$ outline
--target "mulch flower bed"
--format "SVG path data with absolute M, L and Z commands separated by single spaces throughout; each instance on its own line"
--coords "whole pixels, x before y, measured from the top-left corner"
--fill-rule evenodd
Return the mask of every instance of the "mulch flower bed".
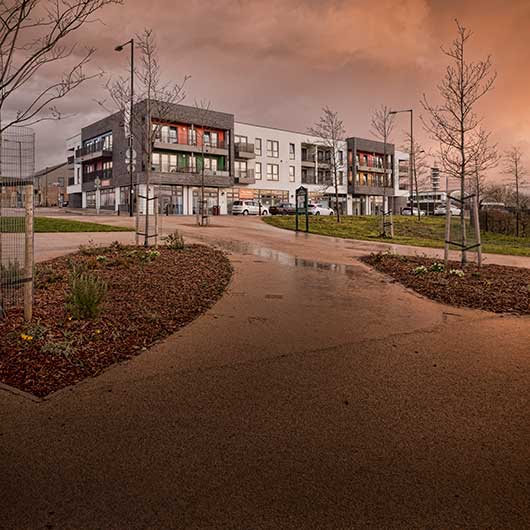
M 486 265 L 479 269 L 473 264 L 469 264 L 462 270 L 459 263 L 450 261 L 448 270 L 444 270 L 443 261 L 430 258 L 402 256 L 384 252 L 361 258 L 365 263 L 390 276 L 403 285 L 431 299 L 446 304 L 483 310 L 500 313 L 530 314 L 530 269 L 492 265 Z
M 232 273 L 230 262 L 222 252 L 203 245 L 189 245 L 178 251 L 164 247 L 157 250 L 122 246 L 115 244 L 108 248 L 87 247 L 76 253 L 39 264 L 36 268 L 34 320 L 29 324 L 24 322 L 21 309 L 8 310 L 7 318 L 0 320 L 0 382 L 7 384 L 41 397 L 91 376 L 95 376 L 110 365 L 128 359 L 187 324 L 211 307 L 222 295 L 230 281 Z M 83 271 L 106 282 L 107 288 L 99 315 L 93 319 L 76 320 L 67 306 L 74 271 Z

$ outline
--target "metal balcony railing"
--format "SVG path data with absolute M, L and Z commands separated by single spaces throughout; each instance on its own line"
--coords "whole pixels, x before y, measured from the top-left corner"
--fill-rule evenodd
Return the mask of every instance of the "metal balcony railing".
M 102 170 L 97 170 L 93 172 L 83 174 L 83 183 L 94 182 L 97 178 L 101 180 L 107 180 L 112 178 L 112 169 L 104 169 Z
M 81 158 L 86 155 L 101 152 L 104 154 L 112 154 L 112 146 L 107 143 L 103 140 L 101 140 L 86 145 L 81 148 L 76 150 L 75 154 L 75 158 Z

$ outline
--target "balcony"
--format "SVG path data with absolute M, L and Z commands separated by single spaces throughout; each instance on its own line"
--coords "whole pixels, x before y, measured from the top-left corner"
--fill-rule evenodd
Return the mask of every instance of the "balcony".
M 112 169 L 102 169 L 104 170 L 99 170 L 89 173 L 83 174 L 82 180 L 83 184 L 87 184 L 94 183 L 96 179 L 100 179 L 100 186 L 102 187 L 109 186 L 112 178 Z
M 236 170 L 235 175 L 236 183 L 243 184 L 254 184 L 255 182 L 255 177 L 254 170 L 250 169 L 248 170 Z
M 75 150 L 75 159 L 82 161 L 87 161 L 103 157 L 112 158 L 112 147 L 102 140 L 88 144 L 79 149 Z
M 242 142 L 237 142 L 233 145 L 235 145 L 235 158 L 246 159 L 254 159 L 256 155 L 255 154 L 255 148 L 254 144 L 250 143 Z
M 306 153 L 302 152 L 301 161 L 301 165 L 304 167 L 314 167 L 315 165 L 315 156 L 314 154 Z
M 357 171 L 368 172 L 380 173 L 382 174 L 384 173 L 384 169 L 382 166 L 370 164 L 358 164 L 357 167 Z M 390 169 L 387 169 L 387 172 L 390 172 Z
M 154 144 L 154 148 L 157 149 L 185 152 L 203 153 L 203 146 L 202 142 L 189 138 L 184 141 L 179 141 L 177 138 L 168 136 L 163 136 L 155 140 Z M 220 155 L 228 155 L 229 143 L 224 141 L 210 141 L 204 143 L 204 152 L 209 154 Z

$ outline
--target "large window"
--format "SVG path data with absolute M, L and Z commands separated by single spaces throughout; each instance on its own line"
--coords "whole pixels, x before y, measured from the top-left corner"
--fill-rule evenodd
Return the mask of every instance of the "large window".
M 234 135 L 235 143 L 248 143 L 248 137 L 246 136 L 238 135 Z
M 290 182 L 295 182 L 295 166 L 289 166 L 289 178 Z
M 277 164 L 267 164 L 267 180 L 276 181 L 280 180 L 279 179 L 279 165 Z
M 255 138 L 255 153 L 257 156 L 261 156 L 262 154 L 262 142 L 261 138 Z
M 235 176 L 239 178 L 246 178 L 247 176 L 247 162 L 245 161 L 235 161 L 234 164 L 235 172 Z
M 115 205 L 115 191 L 114 187 L 109 189 L 102 189 L 100 192 L 100 207 L 103 209 L 114 209 Z
M 257 180 L 261 180 L 262 178 L 262 166 L 261 162 L 256 162 L 255 165 L 255 179 Z
M 271 140 L 267 140 L 267 156 L 269 157 L 278 158 L 279 156 L 279 142 L 277 141 Z
M 177 171 L 177 154 L 157 153 L 152 153 L 152 167 L 155 172 L 173 173 Z
M 342 150 L 339 150 L 338 153 L 338 159 L 339 165 L 343 165 L 344 161 L 344 154 Z
M 193 128 L 189 128 L 188 131 L 188 144 L 191 145 L 196 145 L 197 143 L 197 131 Z
M 289 143 L 289 156 L 290 160 L 295 160 L 295 144 L 293 143 Z
M 89 208 L 96 208 L 96 193 L 97 192 L 93 191 L 91 192 L 87 192 L 86 195 L 86 207 Z

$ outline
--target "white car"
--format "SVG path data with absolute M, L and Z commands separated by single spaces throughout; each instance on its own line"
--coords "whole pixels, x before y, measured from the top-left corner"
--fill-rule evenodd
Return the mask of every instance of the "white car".
M 308 204 L 308 214 L 313 215 L 334 215 L 334 213 L 333 209 L 316 204 Z
M 266 206 L 261 206 L 260 208 L 260 203 L 258 201 L 250 200 L 237 200 L 233 202 L 232 209 L 232 215 L 268 215 L 268 210 Z
M 401 214 L 401 215 L 406 216 L 418 216 L 418 208 L 413 208 L 407 207 L 402 209 Z M 426 215 L 425 211 L 420 210 L 420 216 L 424 216 Z
M 437 216 L 445 216 L 447 212 L 446 206 L 442 206 L 437 208 L 434 211 L 434 215 Z M 451 215 L 457 216 L 461 214 L 461 209 L 453 206 L 450 209 Z

